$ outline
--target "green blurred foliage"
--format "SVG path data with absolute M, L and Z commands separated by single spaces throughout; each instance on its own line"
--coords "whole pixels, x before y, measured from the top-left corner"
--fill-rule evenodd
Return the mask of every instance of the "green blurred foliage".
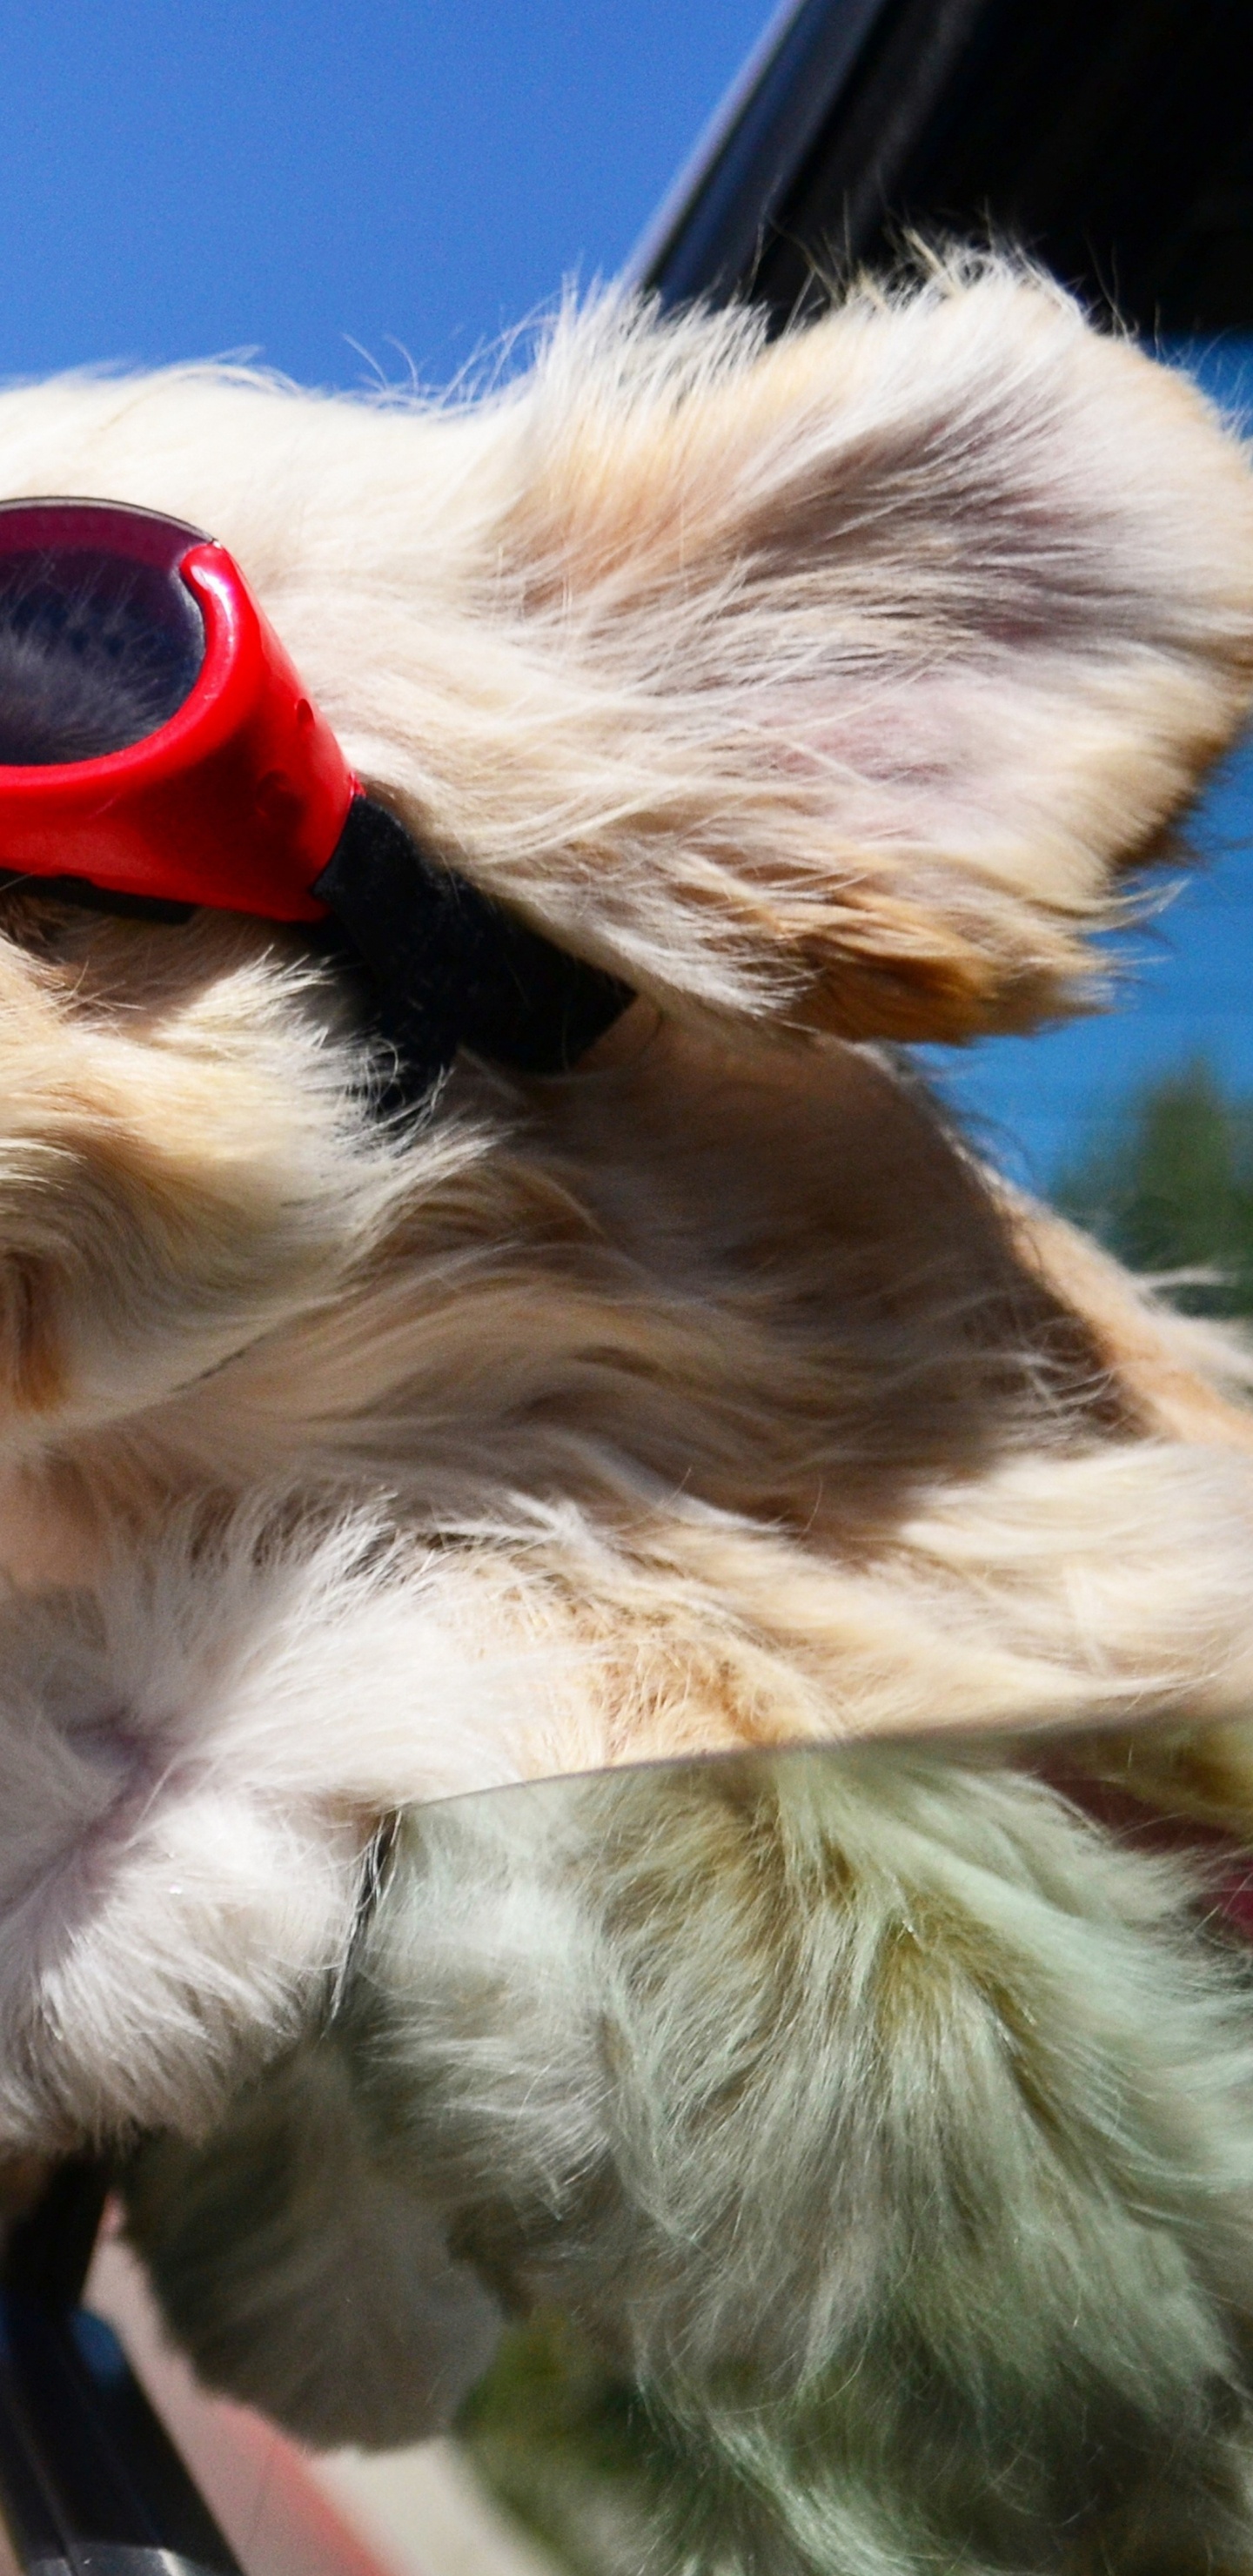
M 1052 1194 L 1060 1209 L 1095 1234 L 1135 1270 L 1172 1280 L 1174 1301 L 1187 1312 L 1226 1316 L 1253 1316 L 1253 1100 L 1228 1094 L 1204 1059 L 1196 1059 L 1133 1093 L 1118 1114 L 1060 1177 Z
M 592 2356 L 569 2321 L 550 2314 L 510 2328 L 490 2370 L 462 2409 L 457 2428 L 459 2439 L 489 2491 L 549 2557 L 558 2576 L 664 2576 L 672 2561 L 658 2554 L 658 2524 L 684 2465 L 669 2457 L 663 2429 L 653 2424 L 639 2395 Z

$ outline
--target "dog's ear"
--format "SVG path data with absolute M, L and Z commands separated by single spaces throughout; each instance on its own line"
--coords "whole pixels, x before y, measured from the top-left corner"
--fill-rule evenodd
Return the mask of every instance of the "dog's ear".
M 496 528 L 498 580 L 533 690 L 508 743 L 514 773 L 480 836 L 484 863 L 571 936 L 594 927 L 599 949 L 642 985 L 767 1004 L 849 1034 L 936 1038 L 1025 1025 L 1082 1001 L 1091 970 L 1082 934 L 1108 917 L 1114 873 L 1146 858 L 1244 712 L 1253 675 L 1253 485 L 1242 450 L 1185 380 L 1089 328 L 1062 294 L 1003 265 L 894 297 L 865 291 L 809 329 L 768 345 L 749 318 L 695 318 L 658 330 L 611 308 L 559 329 L 524 408 L 515 494 Z
M 906 292 L 862 288 L 822 321 L 771 343 L 749 313 L 658 320 L 615 296 L 560 321 L 532 373 L 473 406 L 371 405 L 190 369 L 122 385 L 70 379 L 0 399 L 0 455 L 8 488 L 104 491 L 206 524 L 236 552 L 354 763 L 442 855 L 569 945 L 674 1007 L 750 1011 L 863 1035 L 952 1038 L 1031 1022 L 1085 1002 L 1093 973 L 1083 935 L 1110 917 L 1118 873 L 1159 852 L 1165 828 L 1238 725 L 1253 688 L 1253 481 L 1240 446 L 1186 380 L 1090 328 L 1061 291 L 1007 261 L 949 264 Z

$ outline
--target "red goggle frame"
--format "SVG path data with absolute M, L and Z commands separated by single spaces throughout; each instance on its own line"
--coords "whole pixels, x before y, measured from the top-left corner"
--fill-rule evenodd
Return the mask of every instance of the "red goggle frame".
M 0 504 L 0 630 L 7 624 L 11 651 L 39 649 L 61 603 L 57 650 L 66 657 L 66 628 L 117 618 L 118 597 L 159 636 L 162 608 L 168 609 L 171 647 L 187 638 L 186 606 L 179 638 L 179 584 L 203 627 L 200 664 L 181 703 L 143 738 L 91 756 L 13 761 L 13 727 L 6 727 L 0 771 L 0 867 L 21 875 L 77 879 L 120 896 L 234 909 L 284 921 L 317 921 L 327 910 L 310 889 L 338 843 L 357 786 L 328 724 L 320 715 L 229 553 L 194 529 L 153 513 L 109 503 L 56 499 Z M 92 595 L 100 566 L 116 568 L 107 599 Z

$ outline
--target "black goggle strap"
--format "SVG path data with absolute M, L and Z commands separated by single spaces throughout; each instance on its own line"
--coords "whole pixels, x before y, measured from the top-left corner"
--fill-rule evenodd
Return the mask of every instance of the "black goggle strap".
M 373 990 L 375 1031 L 397 1060 L 390 1098 L 411 1104 L 429 1096 L 463 1046 L 489 1059 L 532 1075 L 570 1070 L 634 999 L 630 986 L 558 947 L 455 873 L 428 857 L 392 812 L 361 793 L 354 798 L 337 847 L 312 889 L 333 915 L 332 943 L 365 965 Z M 193 906 L 111 892 L 74 878 L 34 878 L 0 870 L 0 893 L 21 887 L 107 913 L 175 924 L 189 920 Z
M 634 999 L 629 986 L 555 945 L 460 876 L 428 857 L 393 813 L 365 794 L 355 797 L 336 849 L 313 888 L 364 963 L 375 989 L 377 1032 L 398 1056 L 397 1091 L 409 1100 L 423 1098 L 449 1069 L 460 1047 L 531 1075 L 568 1071 Z

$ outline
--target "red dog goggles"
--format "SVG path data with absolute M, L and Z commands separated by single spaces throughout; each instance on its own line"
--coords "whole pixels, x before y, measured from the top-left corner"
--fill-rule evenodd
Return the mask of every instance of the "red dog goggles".
M 371 970 L 381 1025 L 403 1060 L 410 1084 L 428 1088 L 462 1044 L 532 1072 L 563 1070 L 613 1021 L 630 995 L 615 979 L 567 955 L 421 849 L 393 814 L 365 795 L 229 553 L 193 528 L 143 509 L 87 499 L 40 499 L 0 504 L 0 888 L 37 879 L 61 896 L 170 918 L 204 905 L 291 923 L 336 925 Z

